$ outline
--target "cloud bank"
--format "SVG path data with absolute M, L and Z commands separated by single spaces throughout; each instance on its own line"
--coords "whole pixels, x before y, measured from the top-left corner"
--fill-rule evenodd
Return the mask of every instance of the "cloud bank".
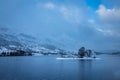
M 18 33 L 19 32 L 26 33 L 36 37 L 43 43 L 49 43 L 65 49 L 72 50 L 76 50 L 81 47 L 84 46 L 87 48 L 91 48 L 91 49 L 100 51 L 109 50 L 119 50 L 120 46 L 119 42 L 120 40 L 120 31 L 119 27 L 120 23 L 120 8 L 118 4 L 120 1 L 118 0 L 117 2 L 110 0 L 101 0 L 93 4 L 87 0 L 74 0 L 76 1 L 69 0 L 71 1 L 66 0 L 62 1 L 50 0 L 34 0 L 36 1 L 30 0 L 25 0 L 17 1 L 13 0 L 9 3 L 6 2 L 9 0 L 1 0 L 0 7 L 0 18 L 0 24 L 2 24 L 9 25 L 13 30 L 16 28 Z M 6 5 L 8 6 L 10 7 L 6 7 Z M 107 3 L 109 2 L 110 4 Z

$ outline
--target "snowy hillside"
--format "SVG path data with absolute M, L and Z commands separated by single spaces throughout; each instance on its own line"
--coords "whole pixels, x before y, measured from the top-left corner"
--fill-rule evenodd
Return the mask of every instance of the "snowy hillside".
M 44 44 L 40 44 L 42 43 L 34 37 L 31 36 L 23 33 L 15 33 L 11 31 L 7 28 L 0 28 L 0 53 L 5 52 L 13 52 L 17 50 L 21 50 L 26 51 L 37 53 L 43 53 L 41 54 L 45 53 L 43 54 L 48 53 L 57 53 L 55 54 L 60 53 L 60 49 L 56 47 L 53 45 L 47 44 L 49 43 Z

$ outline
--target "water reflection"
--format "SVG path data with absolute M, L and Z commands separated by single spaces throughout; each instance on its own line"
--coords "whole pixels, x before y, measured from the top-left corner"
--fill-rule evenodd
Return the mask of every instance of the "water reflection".
M 120 80 L 120 66 L 119 64 L 120 58 L 114 57 L 106 56 L 104 60 L 104 57 L 103 60 L 56 60 L 56 57 L 52 56 L 54 57 L 46 56 L 42 56 L 44 57 L 8 57 L 0 58 L 0 80 Z
M 78 79 L 83 80 L 92 80 L 92 60 L 80 60 L 78 61 L 78 65 L 79 69 L 78 67 L 79 71 L 79 76 L 80 78 Z

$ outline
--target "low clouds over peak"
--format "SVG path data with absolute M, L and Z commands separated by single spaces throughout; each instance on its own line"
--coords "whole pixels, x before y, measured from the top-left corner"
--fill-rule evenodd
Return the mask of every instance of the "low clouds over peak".
M 120 34 L 120 8 L 116 1 L 108 0 L 97 0 L 99 1 L 94 0 L 94 5 L 92 1 L 84 0 L 38 0 L 32 1 L 34 0 L 20 0 L 18 1 L 12 0 L 11 3 L 5 3 L 9 0 L 1 0 L 0 3 L 0 18 L 0 24 L 10 25 L 12 29 L 17 28 L 19 32 L 27 33 L 32 35 L 36 37 L 40 40 L 43 40 L 50 39 L 50 41 L 57 46 L 61 46 L 66 49 L 77 49 L 82 46 L 93 49 L 98 50 L 118 49 L 120 49 L 115 46 L 119 46 Z M 118 4 L 120 1 L 118 0 L 117 0 Z M 6 6 L 10 6 L 11 7 L 6 7 Z M 64 41 L 62 44 L 62 40 Z M 14 7 L 15 9 L 12 8 Z

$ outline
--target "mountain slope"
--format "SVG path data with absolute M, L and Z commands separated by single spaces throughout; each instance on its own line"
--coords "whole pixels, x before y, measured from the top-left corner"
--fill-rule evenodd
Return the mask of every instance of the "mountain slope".
M 59 50 L 58 49 L 56 46 L 46 43 L 44 43 L 42 44 L 39 39 L 38 41 L 36 38 L 26 34 L 22 33 L 15 33 L 11 31 L 7 28 L 0 28 L 0 48 L 5 50 L 5 48 L 8 50 L 12 49 L 16 49 L 16 50 L 20 49 L 25 50 L 30 50 L 36 52 L 40 52 L 44 53 L 49 52 L 47 53 L 51 52 L 55 52 Z

